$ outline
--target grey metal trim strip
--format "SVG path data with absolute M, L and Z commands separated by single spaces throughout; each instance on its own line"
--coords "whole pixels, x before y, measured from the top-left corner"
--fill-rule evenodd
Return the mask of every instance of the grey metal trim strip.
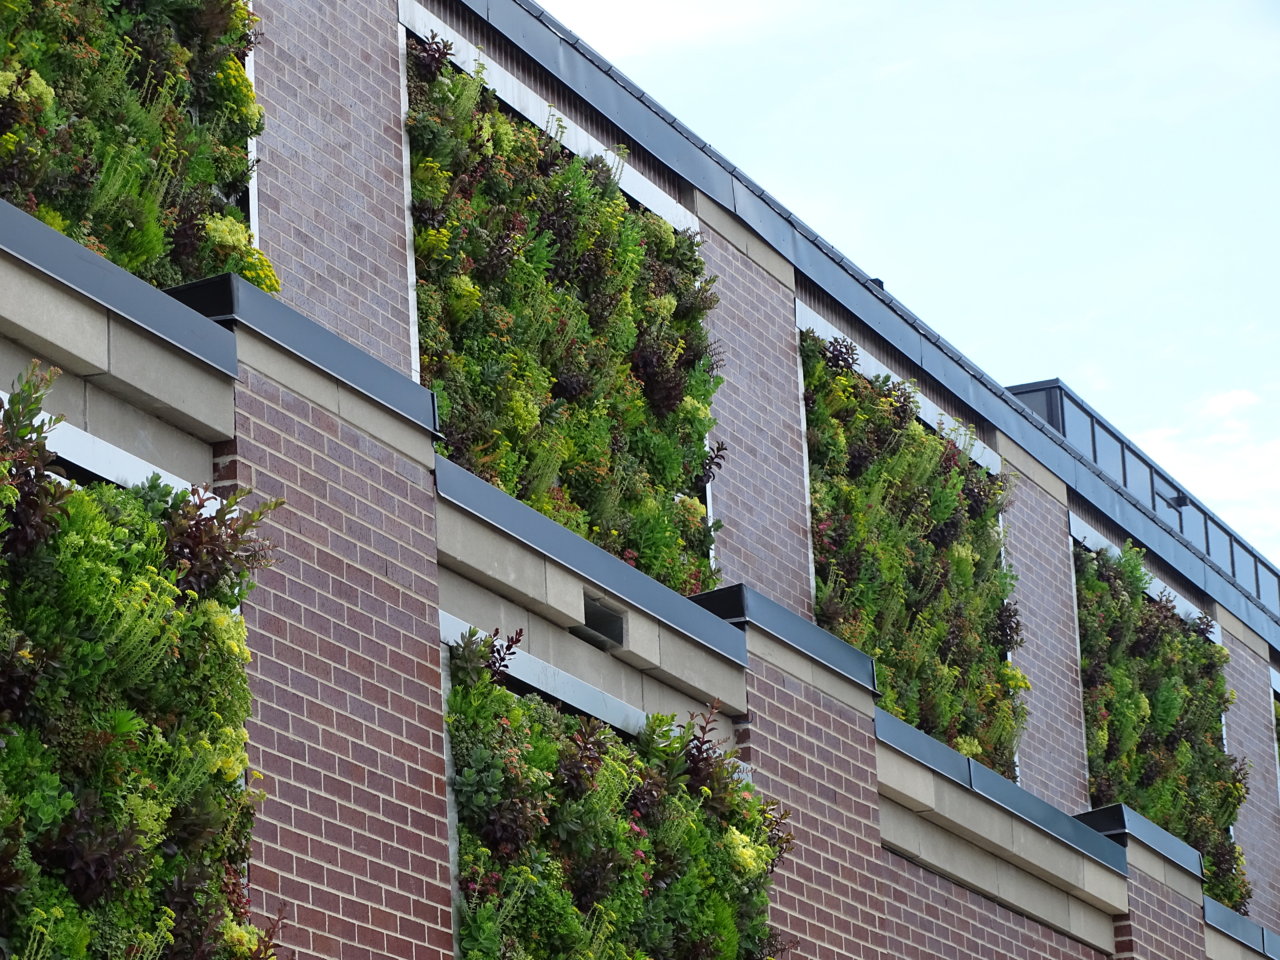
M 714 652 L 744 667 L 747 663 L 746 640 L 742 632 L 686 598 L 452 462 L 438 456 L 436 463 L 437 495 L 480 518 L 663 623 L 696 640 Z
M 437 402 L 433 392 L 236 275 L 225 274 L 170 289 L 167 294 L 223 325 L 241 324 L 310 362 L 342 382 L 439 437 Z
M 129 321 L 187 354 L 232 377 L 237 373 L 236 350 L 234 336 L 140 279 L 5 201 L 0 201 L 0 249 L 105 308 L 113 315 Z
M 693 602 L 732 624 L 742 627 L 749 623 L 762 629 L 875 694 L 877 693 L 874 661 L 866 654 L 744 584 L 737 584 L 689 597 Z
M 978 793 L 1074 849 L 1119 874 L 1128 875 L 1127 856 L 1123 848 L 1057 808 L 1003 777 L 883 710 L 876 709 L 875 726 L 877 739 L 964 787 Z
M 1148 518 L 1109 480 L 1089 481 L 1090 468 L 1059 437 L 1047 435 L 1048 426 L 1004 388 L 982 372 L 893 297 L 868 282 L 866 274 L 755 185 L 728 160 L 678 122 L 671 122 L 638 87 L 530 0 L 460 0 L 523 48 L 531 57 L 688 182 L 736 214 L 802 272 L 885 338 L 908 359 L 933 375 L 982 416 L 1185 576 L 1201 560 L 1170 536 L 1162 520 Z M 1214 573 L 1205 590 L 1280 651 L 1280 624 L 1254 605 L 1253 598 Z
M 954 781 L 967 788 L 971 787 L 970 773 L 968 759 L 953 749 L 906 722 L 882 709 L 876 708 L 874 722 L 877 739 L 923 764 L 930 769 Z
M 1239 914 L 1207 895 L 1203 900 L 1204 918 L 1205 924 L 1216 929 L 1247 947 L 1261 954 L 1264 950 L 1267 931 L 1255 922 Z M 1276 956 L 1269 952 L 1267 956 Z
M 1140 841 L 1195 876 L 1202 879 L 1203 875 L 1200 852 L 1124 804 L 1113 804 L 1078 814 L 1075 819 L 1119 844 L 1126 844 L 1131 837 Z

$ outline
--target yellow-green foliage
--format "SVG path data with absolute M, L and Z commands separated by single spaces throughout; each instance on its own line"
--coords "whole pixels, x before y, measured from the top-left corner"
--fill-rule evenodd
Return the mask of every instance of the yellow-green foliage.
M 1021 641 L 1018 618 L 1011 600 L 1013 577 L 1002 565 L 999 513 L 1006 497 L 1005 483 L 969 458 L 970 437 L 926 430 L 917 420 L 918 405 L 909 385 L 860 374 L 853 345 L 840 339 L 828 345 L 808 330 L 800 340 L 804 376 L 818 623 L 875 658 L 882 707 L 1007 776 L 1013 776 L 1015 751 L 1026 714 L 1020 695 L 1029 683 L 1008 657 Z
M 438 393 L 445 439 L 441 453 L 659 580 L 687 594 L 712 588 L 717 580 L 708 558 L 712 533 L 699 500 L 718 461 L 707 449 L 711 397 L 719 383 L 702 317 L 715 303 L 694 238 L 626 200 L 608 160 L 570 156 L 554 137 L 504 112 L 479 76 L 466 76 L 447 65 L 447 44 L 411 43 L 408 129 L 413 158 L 411 179 L 423 382 Z
M 502 643 L 472 632 L 453 652 L 447 720 L 455 771 L 453 787 L 459 816 L 458 927 L 462 960 L 593 958 L 597 960 L 641 960 L 652 957 L 702 957 L 723 960 L 759 960 L 779 952 L 779 939 L 767 924 L 769 876 L 791 841 L 781 828 L 785 816 L 753 790 L 740 767 L 715 747 L 710 717 L 678 727 L 671 717 L 654 717 L 631 744 L 597 721 L 564 714 L 535 696 L 518 696 L 501 685 L 501 661 L 519 636 Z
M 0 437 L 0 535 L 6 546 L 0 566 L 0 946 L 6 956 L 55 960 L 180 957 L 240 960 L 263 936 L 249 925 L 243 888 L 255 793 L 247 787 L 246 721 L 250 711 L 244 622 L 234 609 L 248 587 L 246 567 L 258 564 L 262 552 L 217 553 L 225 538 L 212 517 L 193 521 L 188 500 L 156 482 L 130 491 L 106 485 L 78 488 L 60 485 L 49 473 L 44 427 L 35 422 L 47 377 L 18 384 L 4 409 Z M 213 570 L 203 594 L 182 588 L 190 568 L 173 553 L 180 536 L 190 541 L 192 527 L 208 548 L 201 564 Z
M 0 0 L 0 196 L 151 283 L 168 286 L 229 270 L 268 290 L 279 289 L 273 270 L 244 227 L 233 200 L 245 190 L 251 173 L 246 141 L 262 131 L 263 115 L 243 66 L 255 21 L 245 0 L 137 0 L 127 3 L 86 0 Z M 237 220 L 235 242 L 220 242 L 214 235 L 219 221 Z
M 1143 567 L 1143 552 L 1129 545 L 1119 554 L 1076 549 L 1076 579 L 1091 799 L 1095 807 L 1121 801 L 1202 852 L 1207 893 L 1231 907 L 1243 908 L 1251 895 L 1242 853 L 1229 833 L 1248 791 L 1245 762 L 1227 753 L 1222 740 L 1222 717 L 1235 698 L 1225 681 L 1226 649 L 1211 639 L 1212 621 L 1183 619 L 1168 594 L 1153 599 L 1146 594 L 1152 580 Z

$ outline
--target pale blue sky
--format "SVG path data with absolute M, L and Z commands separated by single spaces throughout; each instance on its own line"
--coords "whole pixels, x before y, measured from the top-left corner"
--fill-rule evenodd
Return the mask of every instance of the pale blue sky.
M 1266 0 L 1141 0 L 1101 3 L 791 0 L 650 0 L 643 4 L 547 0 L 544 6 L 848 256 L 997 380 L 1006 384 L 1059 376 L 1273 561 L 1280 562 L 1280 381 L 1275 372 L 1280 353 L 1280 239 L 1280 4 Z

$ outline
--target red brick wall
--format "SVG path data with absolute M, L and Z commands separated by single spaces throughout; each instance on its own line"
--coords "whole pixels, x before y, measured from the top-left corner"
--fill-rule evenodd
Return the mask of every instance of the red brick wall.
M 880 846 L 874 729 L 871 719 L 753 655 L 747 676 L 749 717 L 738 734 L 756 786 L 791 811 L 790 827 L 797 845 L 774 875 L 772 923 L 799 942 L 789 956 L 795 960 L 851 958 L 1043 958 L 1049 960 L 1103 960 L 1101 953 L 906 860 Z
M 1026 674 L 1032 687 L 1026 694 L 1029 716 L 1018 754 L 1019 783 L 1026 789 L 1071 814 L 1089 809 L 1088 765 L 1086 757 L 1072 550 L 1067 508 L 1027 478 L 1017 478 L 1003 518 L 1006 540 L 1005 557 L 1019 578 L 1015 593 L 1022 621 L 1024 644 L 1014 655 L 1014 661 Z
M 1204 960 L 1205 954 L 1202 904 L 1182 896 L 1131 865 L 1129 883 L 1130 913 L 1118 919 L 1116 925 L 1116 960 Z
M 719 423 L 711 437 L 729 445 L 725 466 L 711 487 L 712 515 L 725 523 L 716 540 L 716 559 L 727 583 L 744 583 L 801 615 L 811 616 L 813 603 L 805 445 L 793 293 L 704 224 L 702 253 L 709 273 L 718 275 L 719 306 L 709 314 L 709 331 L 724 361 L 719 372 L 725 379 L 711 408 Z
M 259 241 L 282 281 L 281 299 L 300 312 L 355 343 L 397 370 L 409 372 L 416 347 L 416 319 L 410 314 L 400 39 L 396 0 L 347 0 L 341 3 L 306 0 L 258 0 L 254 10 L 262 19 L 261 40 L 254 53 L 254 77 L 258 98 L 266 111 L 266 130 L 258 142 Z
M 1012 958 L 1042 958 L 1046 960 L 1104 960 L 1105 954 L 935 874 L 891 852 L 885 851 L 878 888 L 887 902 L 889 955 L 904 960 L 990 958 L 997 960 Z
M 1226 667 L 1227 685 L 1236 692 L 1236 700 L 1226 714 L 1226 742 L 1228 751 L 1249 761 L 1249 795 L 1239 814 L 1234 833 L 1245 854 L 1247 875 L 1253 887 L 1253 895 L 1249 908 L 1251 919 L 1274 930 L 1280 930 L 1280 846 L 1275 842 L 1280 833 L 1280 787 L 1277 783 L 1276 748 L 1269 663 L 1256 655 L 1237 638 L 1223 630 L 1222 639 L 1232 659 Z
M 267 534 L 277 546 L 275 566 L 259 573 L 259 586 L 243 606 L 254 658 L 249 670 L 256 704 L 250 728 L 252 765 L 263 772 L 268 799 L 258 815 L 251 872 L 255 908 L 270 916 L 282 902 L 288 913 L 284 942 L 306 958 L 435 960 L 452 956 L 450 855 L 445 802 L 443 710 L 436 596 L 433 483 L 429 471 L 243 364 L 237 389 L 237 439 L 220 449 L 219 478 L 288 502 L 270 516 Z
M 882 908 L 872 889 L 871 866 L 881 854 L 875 772 L 875 737 L 871 719 L 753 655 L 747 673 L 749 721 L 739 732 L 745 761 L 751 765 L 754 784 L 792 812 L 789 827 L 797 842 L 794 851 L 775 873 L 771 921 L 784 933 L 800 939 L 788 958 L 880 957 Z

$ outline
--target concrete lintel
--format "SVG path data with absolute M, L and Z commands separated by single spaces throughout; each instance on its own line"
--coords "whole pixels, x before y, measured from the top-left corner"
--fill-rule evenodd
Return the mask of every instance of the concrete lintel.
M 945 776 L 882 742 L 877 745 L 878 788 L 886 803 L 892 803 L 1027 874 L 1038 878 L 1049 886 L 1108 916 L 1128 912 L 1127 879 L 1074 847 L 1063 842 L 972 789 Z
M 1068 506 L 1068 489 L 1066 483 L 1047 467 L 1004 434 L 996 430 L 996 449 L 1010 469 L 1025 481 L 1033 482 L 1055 500 L 1064 506 Z M 1013 495 L 1016 496 L 1016 484 Z
M 695 190 L 695 210 L 700 221 L 720 235 L 789 290 L 795 291 L 795 267 L 755 232 L 732 213 L 702 192 Z
M 881 838 L 885 846 L 932 871 L 950 878 L 1023 914 L 1107 953 L 1115 951 L 1114 928 L 1109 909 L 1085 902 L 1070 892 L 983 847 L 936 821 L 884 797 L 880 809 Z

